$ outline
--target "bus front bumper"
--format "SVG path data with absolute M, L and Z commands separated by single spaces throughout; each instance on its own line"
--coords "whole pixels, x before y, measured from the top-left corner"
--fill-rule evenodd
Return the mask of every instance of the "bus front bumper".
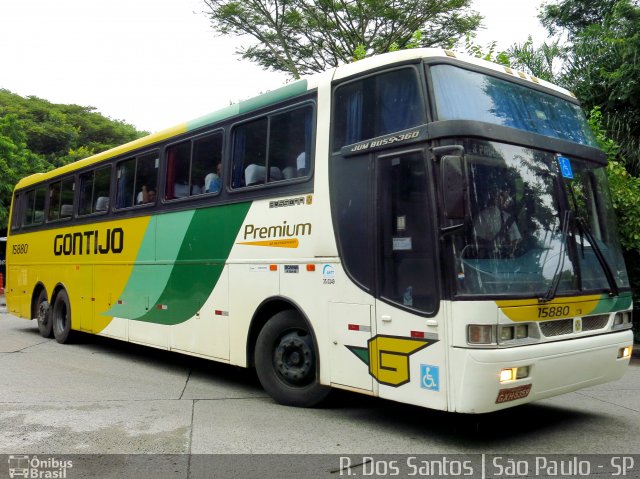
M 620 379 L 626 371 L 630 358 L 618 358 L 621 348 L 633 346 L 633 336 L 631 330 L 594 336 L 504 349 L 485 349 L 455 348 L 453 354 L 453 374 L 455 391 L 453 395 L 453 410 L 464 413 L 481 413 L 494 411 Z M 529 368 L 528 377 L 500 382 L 500 373 L 504 368 Z

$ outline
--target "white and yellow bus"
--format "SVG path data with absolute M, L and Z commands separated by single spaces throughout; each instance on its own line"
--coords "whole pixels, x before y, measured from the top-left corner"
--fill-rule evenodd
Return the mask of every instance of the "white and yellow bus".
M 57 169 L 23 179 L 14 191 L 8 240 L 7 306 L 14 315 L 36 319 L 41 334 L 64 344 L 81 331 L 256 369 L 264 389 L 279 403 L 300 406 L 315 405 L 334 387 L 441 410 L 475 413 L 492 411 L 614 380 L 623 376 L 631 354 L 631 291 L 620 249 L 607 183 L 605 154 L 598 148 L 577 101 L 569 92 L 527 74 L 447 51 L 429 49 L 394 52 L 342 66 L 190 122 Z

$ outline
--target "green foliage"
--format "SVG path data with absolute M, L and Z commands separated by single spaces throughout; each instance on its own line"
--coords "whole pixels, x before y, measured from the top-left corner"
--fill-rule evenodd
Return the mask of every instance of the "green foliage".
M 556 82 L 557 80 L 554 70 L 554 63 L 557 63 L 563 53 L 558 41 L 549 44 L 545 42 L 538 47 L 534 47 L 532 38 L 530 35 L 525 43 L 512 45 L 508 51 L 508 56 L 511 60 L 512 67 L 529 73 L 541 79 L 551 82 Z
M 570 37 L 581 34 L 585 28 L 601 22 L 605 15 L 613 9 L 618 0 L 564 0 L 559 2 L 543 5 L 542 12 L 539 17 L 542 23 L 549 31 L 552 36 L 566 31 Z
M 544 5 L 540 18 L 551 34 L 564 35 L 569 45 L 559 54 L 563 60 L 563 69 L 557 82 L 575 92 L 585 109 L 591 111 L 590 122 L 602 147 L 609 157 L 608 173 L 613 203 L 615 208 L 626 262 L 636 302 L 636 335 L 640 339 L 640 255 L 640 86 L 640 8 L 636 0 L 605 0 L 598 2 L 587 0 L 561 0 L 553 5 Z
M 415 0 L 408 2 L 391 2 L 380 0 L 290 0 L 286 2 L 267 0 L 205 0 L 212 26 L 219 35 L 250 36 L 255 43 L 237 50 L 242 57 L 258 64 L 267 69 L 286 72 L 298 79 L 301 75 L 317 72 L 372 55 L 402 49 L 420 47 L 439 47 L 450 48 L 468 32 L 478 28 L 481 18 L 477 13 L 467 10 L 472 0 Z
M 25 98 L 0 88 L 0 170 L 3 174 L 0 178 L 0 231 L 6 228 L 12 192 L 18 180 L 33 173 L 44 172 L 51 169 L 144 136 L 145 132 L 139 132 L 132 126 L 120 121 L 115 121 L 98 114 L 93 107 L 54 104 L 36 97 Z
M 0 229 L 4 229 L 7 224 L 13 187 L 19 179 L 35 172 L 46 171 L 52 168 L 42 158 L 32 152 L 27 148 L 26 135 L 23 129 L 23 125 L 16 115 L 5 115 L 0 118 L 0 170 L 2 174 L 0 181 Z
M 511 60 L 509 57 L 508 52 L 504 51 L 496 51 L 497 43 L 498 42 L 494 41 L 484 46 L 475 43 L 475 39 L 476 37 L 474 33 L 467 33 L 465 36 L 464 47 L 463 47 L 468 55 L 471 56 L 510 67 L 511 65 Z
M 602 123 L 607 133 L 620 147 L 620 153 L 624 156 L 627 169 L 633 176 L 640 176 L 640 82 L 640 8 L 634 0 L 608 0 L 604 2 L 593 2 L 581 0 L 564 0 L 555 5 L 545 5 L 541 18 L 551 33 L 566 33 L 569 45 L 564 52 L 564 67 L 559 83 L 576 93 L 586 110 L 590 110 L 594 107 L 600 107 L 602 112 Z
M 95 108 L 73 105 L 54 104 L 36 97 L 25 98 L 0 88 L 0 116 L 14 115 L 19 119 L 26 137 L 27 148 L 34 153 L 40 155 L 54 166 L 61 166 L 79 158 L 75 157 L 68 157 L 69 151 L 83 147 L 91 153 L 102 151 L 143 136 L 146 132 L 139 132 L 131 125 L 105 117 L 95 111 Z
M 599 107 L 595 107 L 591 112 L 589 119 L 590 125 L 595 134 L 600 146 L 607 155 L 609 162 L 607 168 L 612 200 L 616 214 L 620 237 L 636 305 L 640 302 L 640 179 L 629 174 L 624 165 L 619 159 L 620 147 L 614 140 L 607 136 L 602 113 Z M 636 328 L 640 328 L 640 318 L 636 318 Z

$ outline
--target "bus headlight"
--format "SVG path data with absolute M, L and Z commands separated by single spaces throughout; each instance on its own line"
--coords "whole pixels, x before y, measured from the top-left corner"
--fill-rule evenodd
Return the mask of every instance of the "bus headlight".
M 529 337 L 529 324 L 518 324 L 516 325 L 503 325 L 499 327 L 499 334 L 500 342 L 510 341 L 517 340 L 525 339 Z
M 467 334 L 467 340 L 469 344 L 485 345 L 494 343 L 494 336 L 493 332 L 494 328 L 492 325 L 468 325 Z
M 623 329 L 628 329 L 632 327 L 632 311 L 627 311 L 625 312 L 619 312 L 615 314 L 612 329 L 616 330 Z

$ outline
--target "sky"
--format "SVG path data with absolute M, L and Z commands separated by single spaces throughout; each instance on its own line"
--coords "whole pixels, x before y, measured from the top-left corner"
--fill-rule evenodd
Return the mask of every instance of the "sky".
M 131 124 L 140 130 L 155 132 L 198 117 L 282 85 L 289 79 L 285 74 L 265 71 L 234 53 L 239 42 L 237 38 L 215 36 L 204 13 L 205 6 L 202 0 L 0 0 L 0 87 L 23 96 L 33 95 L 55 103 L 70 103 L 94 107 L 105 116 Z M 537 12 L 542 0 L 473 0 L 472 8 L 484 15 L 484 29 L 477 34 L 476 43 L 485 46 L 495 39 L 504 50 L 515 42 L 523 43 L 531 33 L 536 44 L 542 43 L 547 37 L 537 18 Z

